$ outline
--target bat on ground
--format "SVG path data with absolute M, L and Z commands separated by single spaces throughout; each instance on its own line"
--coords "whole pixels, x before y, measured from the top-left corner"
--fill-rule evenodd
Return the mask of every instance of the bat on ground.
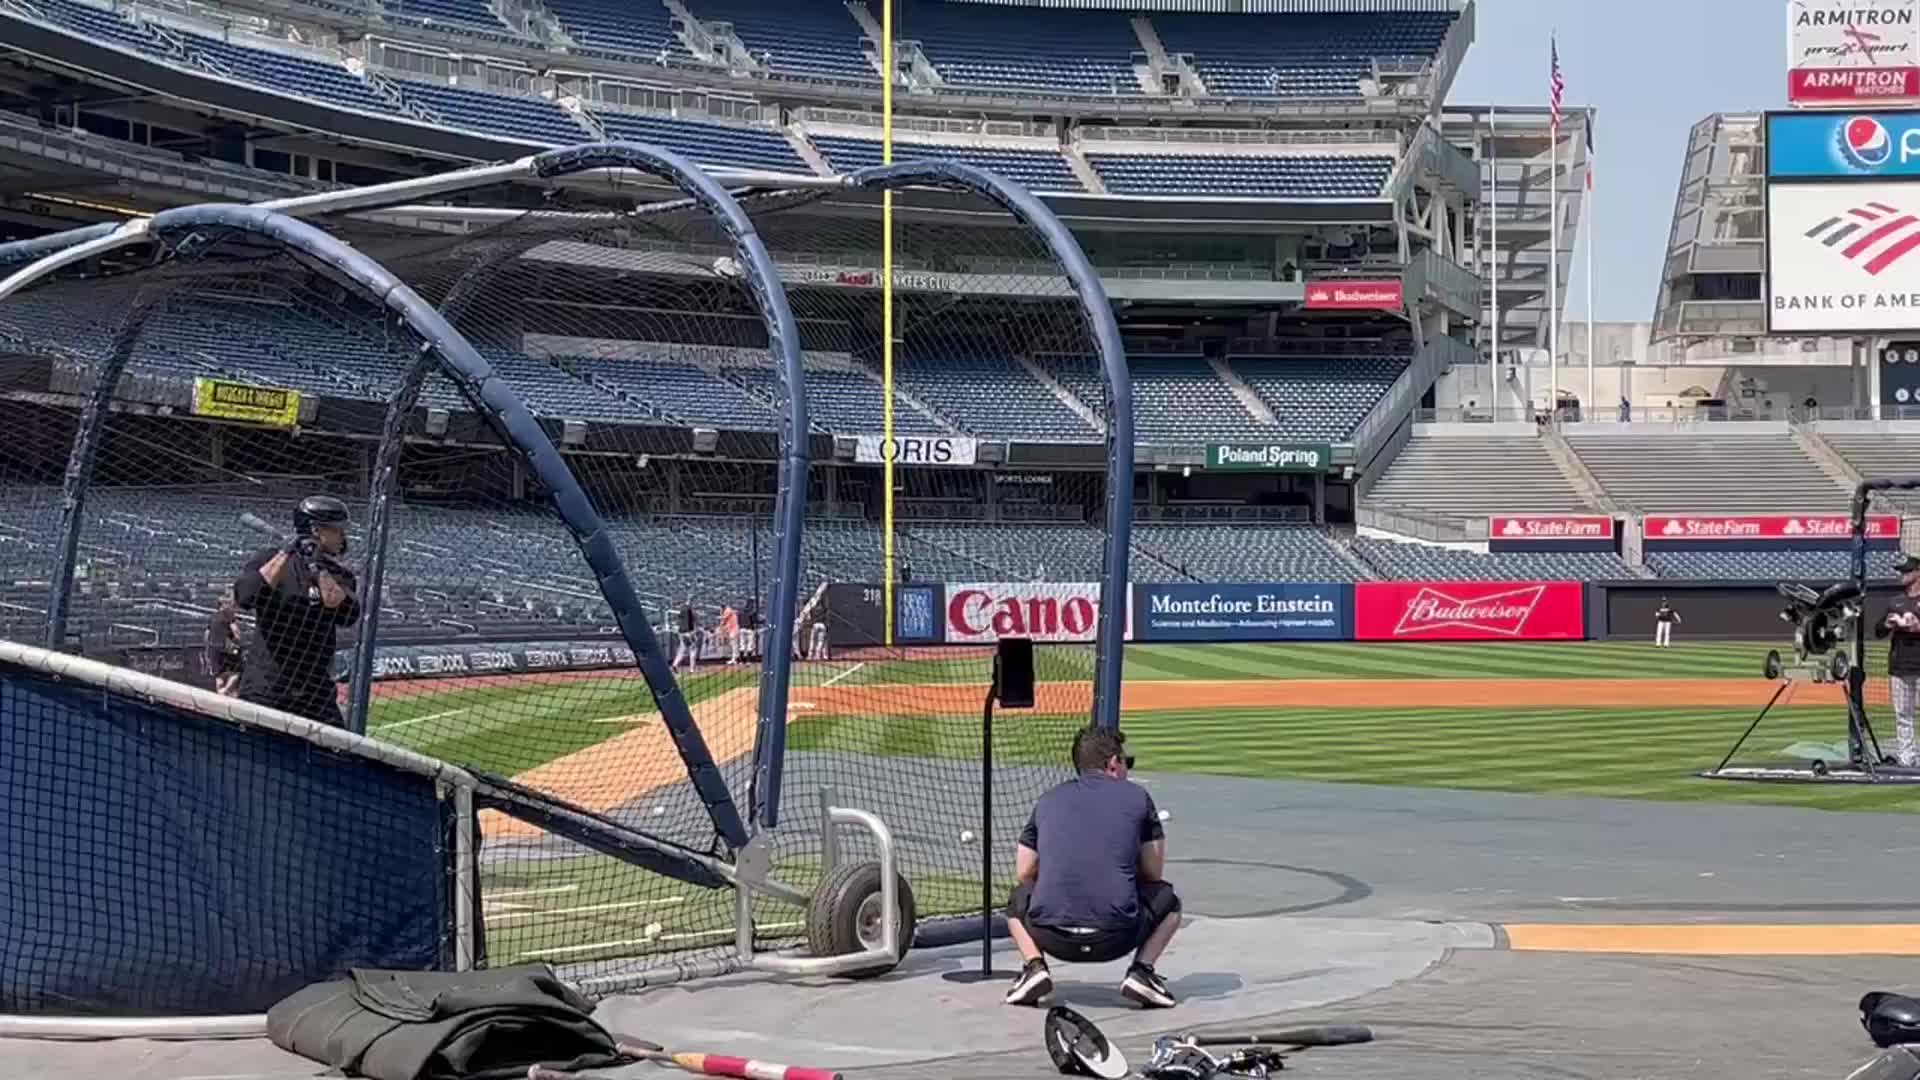
M 701 1053 L 669 1051 L 655 1043 L 623 1037 L 616 1045 L 620 1052 L 636 1059 L 657 1062 L 673 1066 L 690 1073 L 747 1080 L 844 1080 L 836 1070 L 769 1063 L 738 1057 Z M 570 1073 L 537 1064 L 529 1069 L 528 1080 L 594 1080 L 585 1074 Z
M 1257 1044 L 1302 1047 L 1324 1047 L 1372 1042 L 1374 1038 L 1374 1032 L 1366 1025 L 1330 1025 L 1289 1028 L 1263 1032 L 1193 1032 L 1178 1036 L 1179 1040 L 1202 1046 L 1246 1045 Z

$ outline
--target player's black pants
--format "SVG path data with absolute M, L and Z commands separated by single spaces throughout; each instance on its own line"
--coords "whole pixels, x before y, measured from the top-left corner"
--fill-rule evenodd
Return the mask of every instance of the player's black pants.
M 1162 881 L 1141 883 L 1138 888 L 1137 920 L 1132 926 L 1095 928 L 1062 927 L 1036 924 L 1028 916 L 1032 887 L 1026 883 L 1016 886 L 1009 899 L 1007 913 L 1009 918 L 1020 921 L 1043 953 L 1068 962 L 1103 963 L 1118 959 L 1140 948 L 1167 917 L 1181 910 L 1181 903 L 1171 884 Z
M 339 707 L 335 692 L 330 687 L 326 692 L 295 697 L 267 696 L 253 695 L 243 692 L 241 696 L 243 700 L 296 715 L 306 719 L 344 729 L 346 724 L 343 714 Z

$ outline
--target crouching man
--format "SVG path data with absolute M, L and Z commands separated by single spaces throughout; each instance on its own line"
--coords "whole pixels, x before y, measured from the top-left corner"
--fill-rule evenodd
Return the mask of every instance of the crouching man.
M 1047 956 L 1066 962 L 1105 963 L 1134 954 L 1120 990 L 1126 997 L 1146 1007 L 1172 1007 L 1176 1000 L 1153 966 L 1180 925 L 1180 900 L 1164 878 L 1165 838 L 1157 808 L 1146 790 L 1127 779 L 1134 760 L 1125 754 L 1123 734 L 1091 726 L 1076 735 L 1072 751 L 1077 777 L 1059 784 L 1039 799 L 1016 847 L 1016 885 L 1008 904 L 1009 931 L 1025 962 L 1004 1000 L 1009 1004 L 1035 1005 L 1053 990 Z

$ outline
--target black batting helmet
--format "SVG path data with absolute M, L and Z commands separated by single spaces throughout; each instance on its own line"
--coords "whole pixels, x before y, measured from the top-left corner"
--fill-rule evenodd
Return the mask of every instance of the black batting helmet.
M 315 495 L 303 499 L 296 507 L 294 513 L 294 530 L 296 535 L 303 538 L 311 535 L 314 526 L 319 525 L 339 527 L 344 530 L 351 521 L 349 510 L 344 502 L 331 496 Z

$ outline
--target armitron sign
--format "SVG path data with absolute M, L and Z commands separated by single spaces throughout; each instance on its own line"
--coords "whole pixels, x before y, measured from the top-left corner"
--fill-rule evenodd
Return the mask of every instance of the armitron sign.
M 1913 99 L 1920 88 L 1920 0 L 1790 0 L 1788 7 L 1788 101 L 1796 105 L 1828 105 L 1870 101 L 1882 103 Z
M 973 438 L 957 436 L 896 436 L 890 443 L 881 435 L 861 435 L 856 440 L 856 462 L 878 465 L 890 459 L 897 465 L 948 466 L 973 466 L 977 456 L 977 441 Z
M 1670 542 L 1750 540 L 1771 543 L 1787 543 L 1806 540 L 1826 541 L 1851 539 L 1852 533 L 1850 516 L 1841 514 L 1791 515 L 1672 515 L 1650 514 L 1645 519 L 1644 534 L 1649 543 Z M 1896 515 L 1870 515 L 1866 522 L 1866 537 L 1875 540 L 1896 540 L 1900 534 L 1900 518 Z
M 1324 443 L 1212 444 L 1207 447 L 1205 469 L 1221 471 L 1323 472 L 1331 466 L 1331 445 Z
M 1584 588 L 1577 582 L 1360 582 L 1355 587 L 1354 631 L 1357 640 L 1577 640 L 1585 638 Z

